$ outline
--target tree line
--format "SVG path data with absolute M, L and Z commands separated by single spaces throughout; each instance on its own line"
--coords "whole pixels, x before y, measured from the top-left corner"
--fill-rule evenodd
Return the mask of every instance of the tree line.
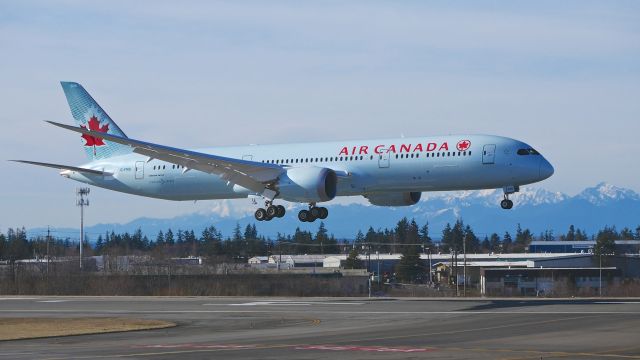
M 460 219 L 453 223 L 447 223 L 439 237 L 441 241 L 434 241 L 430 235 L 429 223 L 419 224 L 413 219 L 404 218 L 399 220 L 394 228 L 375 229 L 370 226 L 366 232 L 358 231 L 353 240 L 337 240 L 322 221 L 315 232 L 303 230 L 296 228 L 293 234 L 279 234 L 272 238 L 258 233 L 255 224 L 249 224 L 242 228 L 238 223 L 231 235 L 226 237 L 214 226 L 207 227 L 198 235 L 192 230 L 161 231 L 153 238 L 149 238 L 139 229 L 132 233 L 121 233 L 109 232 L 99 235 L 95 240 L 87 238 L 82 251 L 87 255 L 139 255 L 146 254 L 156 257 L 174 257 L 201 256 L 228 261 L 243 261 L 252 256 L 283 254 L 334 254 L 354 252 L 361 254 L 369 252 L 418 254 L 422 252 L 443 253 L 457 252 L 478 253 L 497 253 L 524 252 L 532 240 L 563 241 L 596 240 L 604 246 L 601 251 L 610 251 L 614 239 L 640 240 L 640 225 L 634 231 L 627 227 L 619 231 L 614 227 L 607 226 L 590 236 L 584 231 L 571 225 L 566 233 L 556 236 L 551 230 L 535 235 L 528 229 L 517 225 L 513 235 L 508 231 L 501 235 L 494 233 L 479 237 L 471 227 Z M 53 257 L 74 256 L 78 254 L 78 242 L 68 237 L 46 236 L 41 235 L 28 238 L 25 228 L 9 228 L 6 233 L 0 233 L 0 260 L 14 261 L 18 259 L 43 258 L 48 254 Z

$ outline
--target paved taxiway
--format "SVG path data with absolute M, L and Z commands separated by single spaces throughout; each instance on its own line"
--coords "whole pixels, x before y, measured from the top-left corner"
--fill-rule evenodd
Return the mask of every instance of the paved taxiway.
M 177 298 L 133 297 L 26 297 L 0 297 L 0 317 L 42 317 L 117 316 L 168 320 L 178 323 L 177 327 L 159 330 L 0 342 L 0 359 L 91 359 L 95 358 L 184 359 L 208 358 L 241 359 L 369 359 L 388 358 L 399 359 L 416 358 L 439 359 L 640 359 L 640 300 L 485 300 L 416 299 L 318 298 L 215 298 L 199 297 Z

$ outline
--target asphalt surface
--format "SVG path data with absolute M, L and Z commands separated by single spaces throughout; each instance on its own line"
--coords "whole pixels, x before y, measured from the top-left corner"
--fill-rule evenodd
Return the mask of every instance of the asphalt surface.
M 179 325 L 169 329 L 0 342 L 0 359 L 92 359 L 96 358 L 171 359 L 223 358 L 228 359 L 510 359 L 640 359 L 640 299 L 547 300 L 427 299 L 309 298 L 220 298 L 198 297 L 176 298 L 134 297 L 0 297 L 0 317 L 89 317 L 112 316 L 169 320 Z

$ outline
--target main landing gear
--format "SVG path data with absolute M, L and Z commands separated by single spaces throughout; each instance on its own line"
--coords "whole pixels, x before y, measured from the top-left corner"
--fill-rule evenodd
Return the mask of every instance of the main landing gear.
M 317 219 L 326 219 L 328 216 L 328 209 L 324 207 L 316 207 L 314 203 L 309 205 L 309 210 L 301 210 L 298 214 L 298 219 L 302 222 L 313 222 Z
M 286 211 L 285 207 L 281 205 L 273 205 L 271 201 L 267 201 L 265 204 L 265 208 L 261 208 L 257 209 L 254 215 L 256 220 L 261 221 L 269 221 L 276 217 L 281 219 L 285 215 Z

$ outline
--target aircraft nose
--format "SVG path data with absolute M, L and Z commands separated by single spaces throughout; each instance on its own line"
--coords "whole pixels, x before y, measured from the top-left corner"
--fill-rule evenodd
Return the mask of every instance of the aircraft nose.
M 554 168 L 553 167 L 546 159 L 542 158 L 540 164 L 539 171 L 539 175 L 542 179 L 546 179 L 552 176 L 554 172 Z

